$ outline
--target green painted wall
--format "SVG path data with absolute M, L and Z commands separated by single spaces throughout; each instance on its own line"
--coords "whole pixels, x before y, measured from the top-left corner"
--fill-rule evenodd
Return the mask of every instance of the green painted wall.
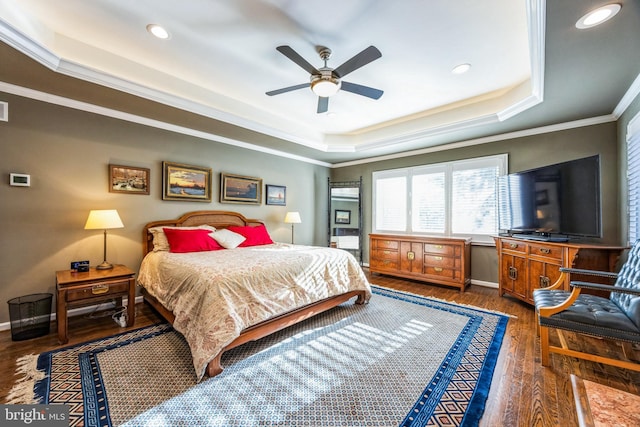
M 25 294 L 55 291 L 55 271 L 69 268 L 70 260 L 90 259 L 92 266 L 103 260 L 103 236 L 100 231 L 83 230 L 90 209 L 117 209 L 126 228 L 109 231 L 108 240 L 108 261 L 125 264 L 137 271 L 142 257 L 142 228 L 145 223 L 159 219 L 176 218 L 188 211 L 215 209 L 237 211 L 248 217 L 263 219 L 275 241 L 291 242 L 291 227 L 283 222 L 287 210 L 299 210 L 303 223 L 295 227 L 295 243 L 326 245 L 326 223 L 327 199 L 315 194 L 325 194 L 329 172 L 328 168 L 153 128 L 11 95 L 0 92 L 0 101 L 9 102 L 9 122 L 0 122 L 0 261 L 0 324 L 9 320 L 7 300 Z M 162 160 L 213 168 L 213 199 L 212 203 L 163 201 L 161 197 Z M 220 171 L 262 178 L 264 183 L 287 186 L 287 206 L 222 204 L 218 202 Z M 151 172 L 151 195 L 129 195 L 108 192 L 108 164 L 128 165 L 149 168 Z M 10 172 L 31 174 L 30 188 L 8 186 Z

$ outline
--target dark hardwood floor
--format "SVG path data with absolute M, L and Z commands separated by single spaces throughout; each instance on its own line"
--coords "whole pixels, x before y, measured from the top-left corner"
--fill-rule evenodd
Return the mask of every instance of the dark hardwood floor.
M 640 396 L 640 373 L 551 354 L 552 366 L 544 369 L 540 364 L 539 347 L 535 329 L 533 307 L 509 297 L 499 297 L 497 289 L 473 286 L 463 293 L 453 289 L 379 275 L 374 275 L 369 279 L 373 284 L 418 294 L 476 306 L 509 314 L 516 317 L 510 319 L 501 350 L 481 426 L 578 426 L 570 380 L 571 374 L 635 394 Z M 13 342 L 9 331 L 0 332 L 0 346 L 2 353 L 0 360 L 0 402 L 4 402 L 9 391 L 18 377 L 15 373 L 15 359 L 26 354 L 36 354 L 59 347 L 53 323 L 51 333 L 46 336 L 25 341 Z M 161 321 L 160 317 L 145 304 L 138 304 L 135 325 L 131 328 L 120 328 L 110 317 L 94 318 L 83 315 L 70 318 L 69 325 L 70 345 L 149 325 Z M 619 351 L 608 343 L 598 340 L 589 340 L 573 337 L 573 345 L 594 346 L 611 351 Z

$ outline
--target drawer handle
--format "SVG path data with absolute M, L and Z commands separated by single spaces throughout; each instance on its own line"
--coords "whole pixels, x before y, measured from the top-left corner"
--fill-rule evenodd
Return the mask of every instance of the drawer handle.
M 440 249 L 441 249 L 445 246 L 441 245 L 435 245 L 435 248 Z
M 518 276 L 518 271 L 516 267 L 510 266 L 508 270 L 508 275 L 511 280 L 516 280 Z
M 390 251 L 386 250 L 382 252 L 386 255 L 390 254 Z
M 383 264 L 386 265 L 390 264 L 390 261 L 388 260 L 383 260 Z
M 92 294 L 97 295 L 104 294 L 108 292 L 109 290 L 109 285 L 103 284 L 104 285 L 99 285 L 93 286 L 91 290 Z
M 516 249 L 518 246 L 518 244 L 514 243 L 510 243 L 509 245 L 512 249 Z
M 408 260 L 412 260 L 411 261 L 415 259 L 415 253 L 411 251 L 409 251 L 408 253 L 407 251 L 407 256 Z
M 434 259 L 437 260 L 443 260 L 443 257 L 441 256 L 435 256 Z
M 434 270 L 437 272 L 442 272 L 443 270 L 443 268 L 439 267 L 434 267 Z
M 550 286 L 550 281 L 549 277 L 544 276 L 540 275 L 539 278 L 539 283 L 542 288 L 545 288 Z
M 538 250 L 544 254 L 548 254 L 552 251 L 548 248 L 541 248 Z

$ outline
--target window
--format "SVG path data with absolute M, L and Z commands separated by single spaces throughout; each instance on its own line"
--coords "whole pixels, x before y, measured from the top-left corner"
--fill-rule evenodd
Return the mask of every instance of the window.
M 430 165 L 376 172 L 373 173 L 373 214 L 374 232 L 389 232 L 471 237 L 476 241 L 491 242 L 491 236 L 498 232 L 496 181 L 497 177 L 507 172 L 507 154 L 494 156 Z
M 633 244 L 640 236 L 640 113 L 630 121 L 627 131 L 627 161 L 628 195 L 629 233 L 629 242 Z

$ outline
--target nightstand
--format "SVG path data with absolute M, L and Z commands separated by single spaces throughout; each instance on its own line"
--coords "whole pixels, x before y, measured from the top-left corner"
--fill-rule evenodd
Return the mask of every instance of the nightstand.
M 105 270 L 98 270 L 92 268 L 87 272 L 77 272 L 69 270 L 57 271 L 56 276 L 57 299 L 56 304 L 56 314 L 59 343 L 64 344 L 68 342 L 68 309 L 83 306 L 95 304 L 109 300 L 117 299 L 119 305 L 122 305 L 122 296 L 128 296 L 127 315 L 128 313 L 127 326 L 133 326 L 135 318 L 135 272 L 123 265 L 114 265 L 113 269 Z

